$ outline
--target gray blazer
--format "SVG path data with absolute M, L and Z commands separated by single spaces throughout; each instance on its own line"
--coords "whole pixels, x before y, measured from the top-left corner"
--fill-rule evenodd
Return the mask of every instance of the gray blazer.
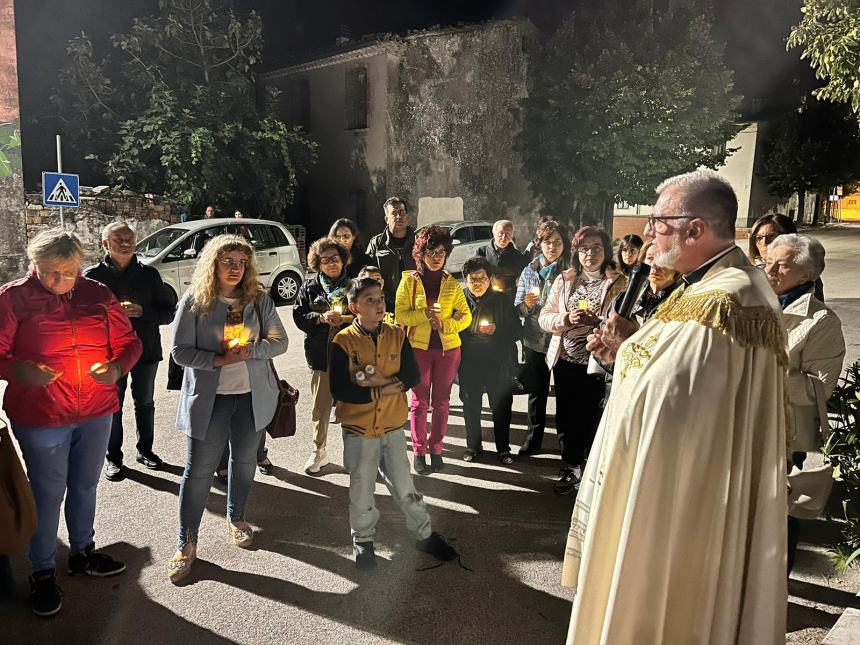
M 185 367 L 177 417 L 177 427 L 191 438 L 205 440 L 214 403 L 221 369 L 213 366 L 214 356 L 223 353 L 223 333 L 227 315 L 227 305 L 218 300 L 208 315 L 199 317 L 191 311 L 192 297 L 188 291 L 179 302 L 173 324 L 172 355 L 177 364 Z M 255 428 L 257 432 L 268 425 L 274 416 L 277 404 L 278 387 L 267 361 L 273 357 L 286 352 L 288 345 L 287 335 L 272 300 L 266 293 L 257 298 L 266 330 L 265 339 L 260 341 L 260 327 L 253 303 L 246 305 L 243 313 L 244 325 L 251 335 L 251 356 L 246 363 L 249 371 Z

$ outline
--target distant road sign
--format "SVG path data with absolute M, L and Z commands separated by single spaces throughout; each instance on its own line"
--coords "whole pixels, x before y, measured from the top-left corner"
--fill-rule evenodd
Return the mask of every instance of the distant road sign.
M 79 186 L 79 176 L 76 174 L 72 174 L 52 172 L 42 172 L 43 196 L 43 203 L 45 206 L 68 207 L 80 207 Z

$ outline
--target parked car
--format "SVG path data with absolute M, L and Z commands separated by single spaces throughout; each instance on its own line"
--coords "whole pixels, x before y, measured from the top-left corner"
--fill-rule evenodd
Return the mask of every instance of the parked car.
M 493 237 L 492 230 L 494 222 L 480 221 L 447 221 L 435 222 L 436 225 L 449 229 L 453 240 L 454 247 L 446 263 L 447 271 L 460 276 L 465 261 L 476 254 L 477 250 L 491 241 Z
M 140 261 L 156 268 L 165 284 L 171 288 L 178 299 L 190 286 L 191 278 L 198 256 L 209 239 L 221 234 L 237 234 L 246 238 L 255 249 L 260 281 L 270 292 L 274 300 L 280 304 L 292 304 L 303 281 L 304 272 L 295 240 L 284 225 L 273 221 L 254 219 L 213 218 L 170 225 L 155 232 L 137 243 L 136 250 Z

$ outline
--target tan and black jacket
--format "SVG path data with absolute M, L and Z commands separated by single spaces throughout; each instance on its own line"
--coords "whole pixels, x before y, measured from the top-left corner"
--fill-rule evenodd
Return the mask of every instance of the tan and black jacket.
M 337 333 L 332 342 L 329 370 L 331 392 L 337 401 L 337 413 L 343 428 L 369 438 L 379 438 L 391 431 L 400 429 L 408 416 L 406 391 L 416 385 L 420 379 L 418 367 L 411 347 L 402 328 L 382 322 L 377 332 L 368 332 L 356 322 Z M 379 388 L 362 387 L 355 382 L 355 373 L 365 370 L 367 365 L 373 365 L 378 373 L 390 377 L 397 377 L 403 384 L 404 391 L 397 395 L 379 396 Z

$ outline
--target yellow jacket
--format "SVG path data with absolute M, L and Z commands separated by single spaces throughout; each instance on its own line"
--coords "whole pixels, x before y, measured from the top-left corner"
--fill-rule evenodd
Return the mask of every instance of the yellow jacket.
M 395 309 L 395 321 L 407 328 L 407 334 L 413 349 L 427 350 L 432 332 L 426 313 L 427 302 L 423 284 L 417 271 L 405 271 L 396 294 Z M 461 343 L 459 332 L 469 327 L 472 321 L 472 315 L 463 291 L 458 282 L 449 272 L 443 271 L 438 302 L 441 308 L 441 318 L 443 326 L 439 333 L 444 352 L 459 347 Z M 452 317 L 455 311 L 463 314 L 459 321 Z

